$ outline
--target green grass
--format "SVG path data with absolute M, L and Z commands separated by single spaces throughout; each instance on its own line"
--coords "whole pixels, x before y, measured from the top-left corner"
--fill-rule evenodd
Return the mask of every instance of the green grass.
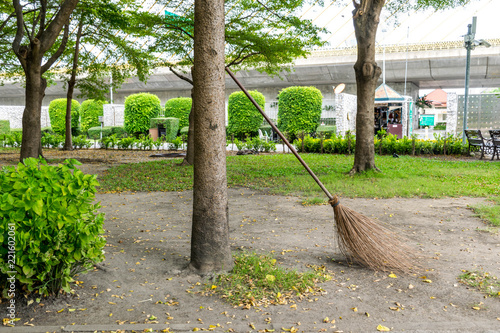
M 500 297 L 500 281 L 495 277 L 486 272 L 476 271 L 469 271 L 465 270 L 463 274 L 459 275 L 458 279 L 463 283 L 467 285 L 475 288 L 486 294 L 491 297 Z
M 20 148 L 10 147 L 0 147 L 0 153 L 13 153 L 20 152 Z
M 445 161 L 436 159 L 402 156 L 398 159 L 388 156 L 376 156 L 376 163 L 383 173 L 369 172 L 354 176 L 346 175 L 353 164 L 353 156 L 335 155 L 305 154 L 303 158 L 317 175 L 331 193 L 347 197 L 376 197 L 380 198 L 401 197 L 415 197 L 432 198 L 470 196 L 475 197 L 499 197 L 500 163 L 481 161 Z M 291 153 L 254 156 L 230 156 L 227 160 L 228 186 L 233 187 L 243 186 L 282 195 L 296 195 L 311 203 L 320 203 L 320 198 L 327 199 L 321 190 Z M 192 189 L 192 167 L 177 167 L 179 161 L 167 160 L 125 165 L 111 168 L 100 180 L 103 191 L 179 191 Z
M 492 205 L 483 205 L 472 207 L 477 216 L 483 220 L 489 221 L 490 224 L 497 227 L 500 227 L 500 197 L 493 197 L 489 200 L 494 204 Z
M 249 308 L 253 306 L 276 304 L 288 304 L 295 296 L 300 298 L 310 295 L 314 295 L 322 290 L 316 284 L 323 281 L 330 280 L 332 277 L 322 272 L 320 268 L 316 271 L 311 271 L 300 273 L 293 270 L 289 270 L 279 267 L 276 260 L 268 255 L 261 255 L 254 253 L 240 253 L 233 256 L 235 260 L 235 266 L 231 272 L 223 274 L 217 276 L 212 284 L 207 286 L 205 294 L 217 294 L 233 305 Z

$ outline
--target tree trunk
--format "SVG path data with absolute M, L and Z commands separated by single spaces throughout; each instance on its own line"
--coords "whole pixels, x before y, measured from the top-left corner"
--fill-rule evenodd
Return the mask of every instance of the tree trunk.
M 194 171 L 191 255 L 190 269 L 201 274 L 231 269 L 233 265 L 229 242 L 229 226 L 226 169 L 225 128 L 225 74 L 224 51 L 224 0 L 195 0 L 194 66 L 194 92 L 193 96 L 195 129 L 194 136 Z
M 74 52 L 71 76 L 68 82 L 67 101 L 66 109 L 65 126 L 65 143 L 63 149 L 68 151 L 73 150 L 72 139 L 71 113 L 74 89 L 76 82 L 76 76 L 78 68 L 79 51 L 80 45 L 80 41 L 82 33 L 83 24 L 84 23 L 80 22 L 78 28 Z
M 181 165 L 185 166 L 194 164 L 194 101 L 193 101 L 191 109 L 189 116 L 188 134 L 188 138 L 186 151 L 186 155 Z M 192 101 L 194 98 L 193 94 L 193 90 L 192 88 L 191 93 Z
M 41 75 L 41 66 L 36 64 L 28 63 L 25 71 L 26 79 L 26 84 L 25 107 L 22 120 L 22 141 L 20 158 L 21 163 L 24 159 L 31 157 L 37 158 L 42 156 L 41 137 L 41 113 L 42 101 L 45 95 L 46 81 Z
M 352 174 L 365 171 L 372 169 L 378 170 L 375 164 L 374 155 L 374 102 L 376 85 L 382 71 L 375 61 L 375 48 L 376 34 L 381 10 L 384 5 L 385 0 L 362 0 L 359 5 L 354 1 L 355 9 L 353 12 L 353 20 L 358 50 L 358 56 L 354 68 L 356 77 L 357 91 L 356 142 L 354 164 L 350 172 Z

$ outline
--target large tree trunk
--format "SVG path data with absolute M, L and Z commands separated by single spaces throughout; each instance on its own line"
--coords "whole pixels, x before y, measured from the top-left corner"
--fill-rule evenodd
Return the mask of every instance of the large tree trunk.
M 188 138 L 186 151 L 186 155 L 181 165 L 183 166 L 192 165 L 194 164 L 194 103 L 193 101 L 189 117 L 188 134 Z M 193 90 L 192 88 L 191 92 L 191 96 L 192 100 L 194 99 L 194 95 Z
M 352 174 L 369 170 L 370 169 L 378 169 L 375 164 L 374 139 L 374 102 L 376 85 L 382 71 L 375 61 L 375 48 L 376 34 L 381 10 L 384 5 L 385 0 L 363 0 L 359 5 L 354 1 L 355 9 L 353 12 L 353 19 L 358 50 L 358 54 L 357 61 L 354 66 L 357 88 L 356 143 L 354 165 L 350 172 Z
M 22 141 L 20 159 L 22 161 L 26 158 L 32 157 L 36 158 L 42 156 L 41 137 L 41 113 L 42 101 L 45 95 L 46 81 L 41 75 L 41 66 L 39 65 L 28 63 L 25 73 L 26 75 L 26 82 L 25 109 L 23 113 L 22 124 Z
M 194 69 L 194 123 L 196 127 L 194 134 L 194 172 L 191 259 L 189 268 L 201 274 L 231 269 L 233 265 L 229 242 L 229 226 L 226 169 L 225 130 L 225 79 L 224 46 L 224 0 L 195 0 Z

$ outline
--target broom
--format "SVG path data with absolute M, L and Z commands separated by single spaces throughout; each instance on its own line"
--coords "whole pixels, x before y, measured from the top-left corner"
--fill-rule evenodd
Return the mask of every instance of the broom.
M 398 235 L 376 223 L 372 220 L 340 204 L 338 196 L 332 196 L 319 179 L 300 156 L 295 149 L 273 123 L 253 98 L 234 75 L 230 69 L 226 67 L 226 71 L 234 81 L 259 111 L 265 119 L 320 187 L 329 199 L 329 204 L 333 207 L 336 230 L 336 236 L 340 251 L 349 259 L 371 269 L 386 271 L 392 270 L 406 272 L 416 265 L 413 264 L 414 259 L 413 250 L 406 245 L 403 240 L 398 240 Z

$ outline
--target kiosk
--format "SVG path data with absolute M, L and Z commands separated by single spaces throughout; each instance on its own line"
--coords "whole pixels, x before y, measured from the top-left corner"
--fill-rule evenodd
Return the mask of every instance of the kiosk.
M 405 114 L 406 109 L 404 106 L 405 102 L 405 98 L 398 93 L 393 89 L 384 83 L 375 90 L 375 102 L 374 117 L 375 121 L 374 126 L 375 135 L 380 130 L 385 130 L 389 133 L 395 135 L 399 138 L 402 138 L 405 133 L 405 129 L 403 125 L 406 119 Z

